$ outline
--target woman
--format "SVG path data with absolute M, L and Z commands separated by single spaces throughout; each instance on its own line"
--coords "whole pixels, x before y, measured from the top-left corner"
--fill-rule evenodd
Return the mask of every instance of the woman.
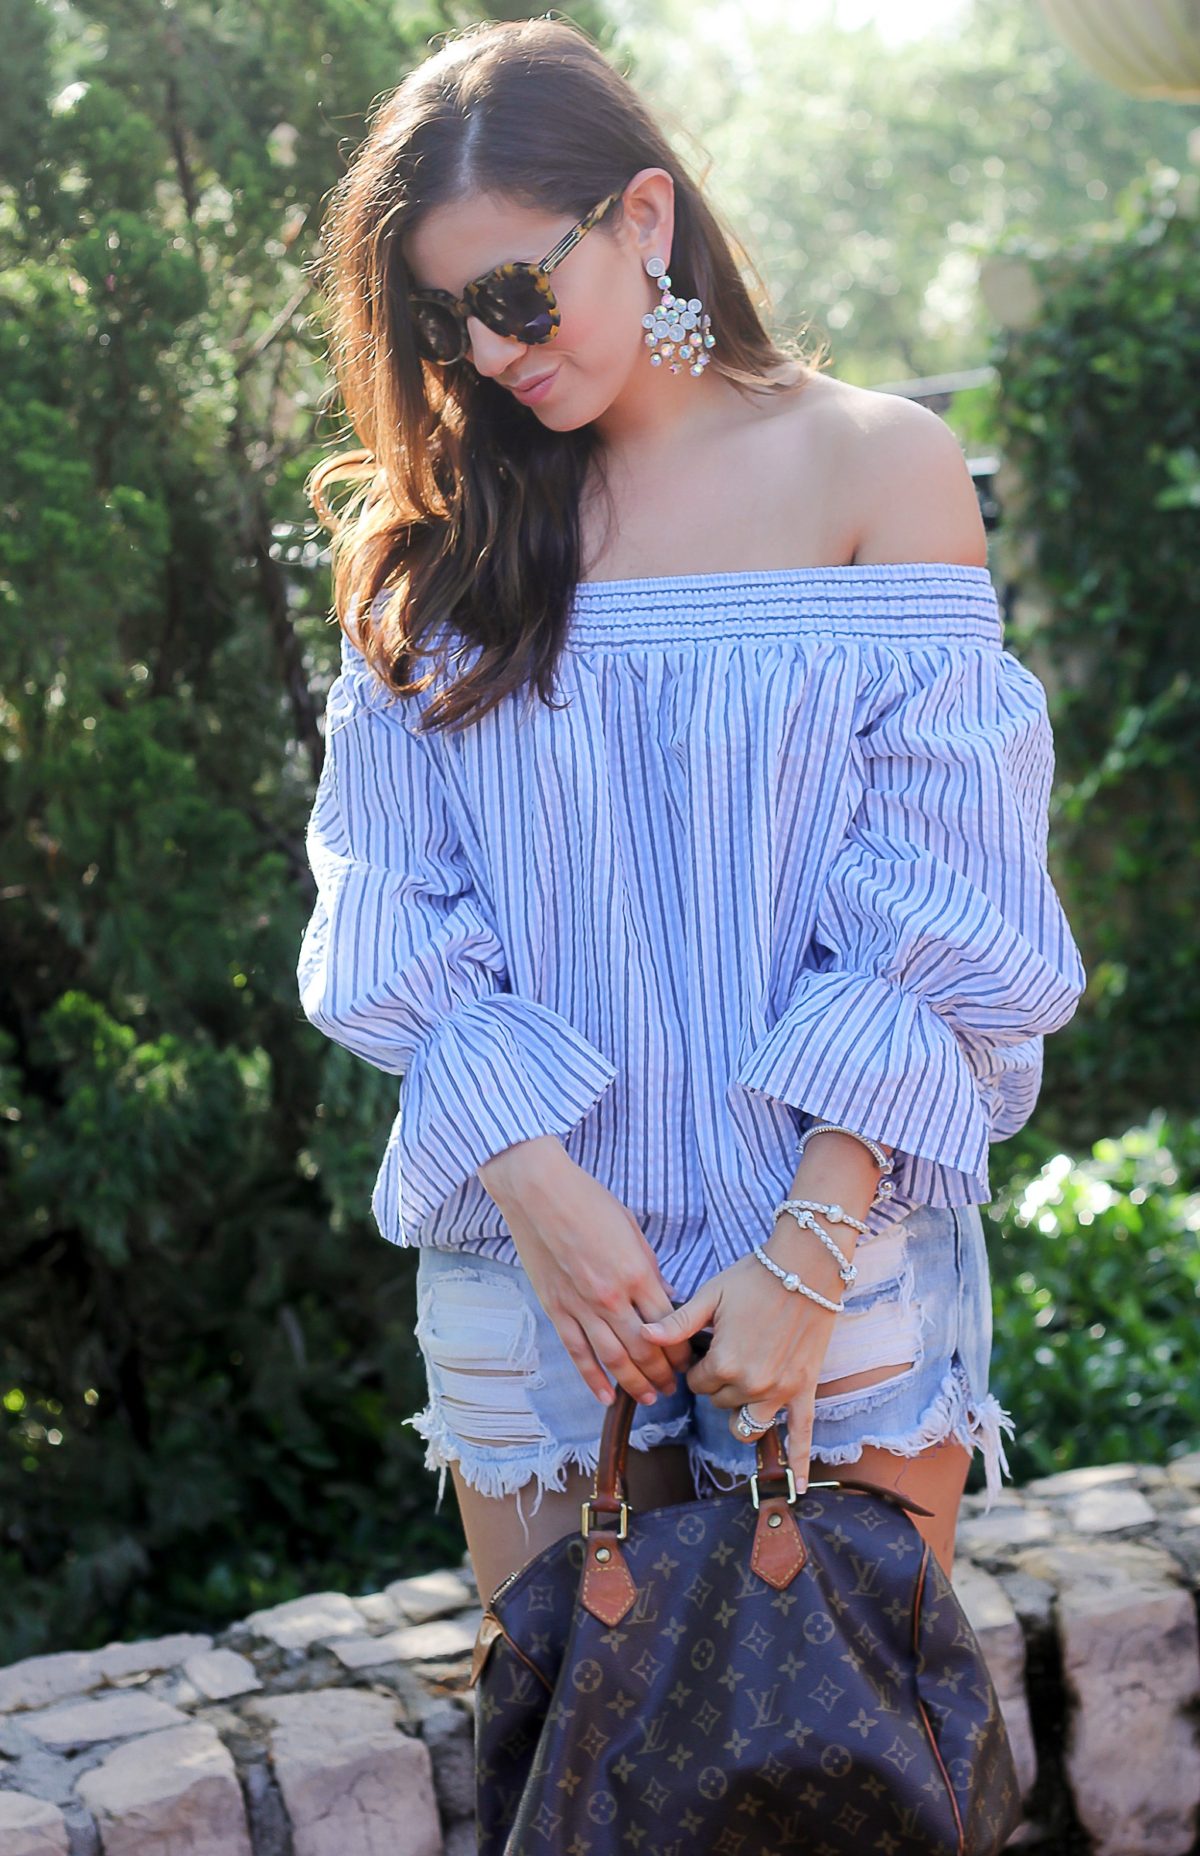
M 481 1594 L 578 1523 L 614 1383 L 636 1395 L 628 1494 L 635 1508 L 682 1500 L 750 1473 L 757 1433 L 778 1416 L 799 1487 L 815 1463 L 848 1464 L 934 1510 L 918 1524 L 949 1574 L 959 1502 L 975 1447 L 995 1495 L 1012 1420 L 987 1389 L 992 1313 L 980 1205 L 989 1201 L 987 1145 L 1024 1125 L 1039 1092 L 1043 1038 L 1073 1016 L 1086 974 L 1044 863 L 1053 751 L 1041 684 L 1004 648 L 978 505 L 958 442 L 939 418 L 912 402 L 842 383 L 767 334 L 729 237 L 631 86 L 575 27 L 544 18 L 472 29 L 445 44 L 386 99 L 330 204 L 322 258 L 339 383 L 361 447 L 318 468 L 311 492 L 333 543 L 343 666 L 327 702 L 327 756 L 308 836 L 320 896 L 299 957 L 300 1000 L 315 1026 L 404 1083 L 371 1205 L 386 1239 L 419 1246 L 417 1335 L 427 1369 L 426 1466 L 451 1470 Z M 337 520 L 324 492 L 337 480 L 357 485 Z

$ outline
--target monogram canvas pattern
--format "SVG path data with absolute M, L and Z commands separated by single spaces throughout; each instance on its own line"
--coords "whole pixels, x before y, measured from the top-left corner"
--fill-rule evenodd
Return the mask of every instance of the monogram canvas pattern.
M 607 1625 L 578 1601 L 587 1548 L 578 1534 L 552 1544 L 495 1594 L 481 1628 L 475 1735 L 479 1856 L 795 1856 L 972 1856 L 994 1856 L 1021 1819 L 1011 1748 L 980 1647 L 951 1584 L 909 1517 L 885 1495 L 841 1487 L 810 1490 L 792 1505 L 806 1552 L 794 1576 L 778 1590 L 750 1567 L 758 1515 L 746 1488 L 631 1515 L 621 1550 L 637 1595 L 617 1625 Z

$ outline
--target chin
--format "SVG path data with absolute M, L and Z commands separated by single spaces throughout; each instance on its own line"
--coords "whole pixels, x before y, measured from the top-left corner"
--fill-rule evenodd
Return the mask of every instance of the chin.
M 565 432 L 580 429 L 602 415 L 611 401 L 611 396 L 591 390 L 577 391 L 571 382 L 560 376 L 555 392 L 548 401 L 534 404 L 525 409 L 530 417 L 536 417 L 546 427 Z
M 563 431 L 573 430 L 587 422 L 590 414 L 581 415 L 578 399 L 560 385 L 549 402 L 531 405 L 526 409 L 531 417 L 536 417 L 544 426 Z

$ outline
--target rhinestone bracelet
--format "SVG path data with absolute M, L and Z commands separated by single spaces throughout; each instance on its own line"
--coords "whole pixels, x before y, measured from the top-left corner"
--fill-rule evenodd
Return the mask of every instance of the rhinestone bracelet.
M 848 1285 L 856 1280 L 858 1272 L 857 1267 L 845 1254 L 832 1238 L 817 1221 L 812 1212 L 799 1202 L 789 1200 L 782 1203 L 776 1210 L 776 1218 L 787 1211 L 802 1228 L 812 1229 L 839 1262 L 839 1273 L 843 1282 Z M 841 1213 L 841 1208 L 835 1206 L 827 1209 L 832 1213 L 840 1214 L 849 1223 L 856 1223 Z M 838 1218 L 834 1217 L 833 1221 L 838 1223 Z
M 753 1254 L 775 1275 L 782 1281 L 786 1289 L 804 1294 L 836 1314 L 844 1311 L 844 1304 L 832 1301 L 802 1282 L 795 1272 L 784 1271 L 766 1252 L 760 1244 L 753 1245 Z
M 894 1167 L 896 1159 L 885 1154 L 879 1144 L 859 1131 L 842 1125 L 822 1121 L 807 1129 L 801 1138 L 797 1152 L 797 1163 L 803 1154 L 807 1142 L 811 1136 L 821 1132 L 834 1131 L 847 1133 L 858 1140 L 870 1150 L 877 1165 L 885 1175 L 879 1182 L 873 1204 L 890 1199 L 895 1191 L 894 1182 L 886 1176 Z

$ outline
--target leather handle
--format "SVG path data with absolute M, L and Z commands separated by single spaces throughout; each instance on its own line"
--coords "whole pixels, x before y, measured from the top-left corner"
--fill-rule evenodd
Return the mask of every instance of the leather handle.
M 615 1386 L 616 1398 L 606 1409 L 593 1484 L 592 1507 L 598 1513 L 618 1514 L 625 1495 L 627 1460 L 632 1421 L 639 1404 L 623 1386 Z M 777 1421 L 756 1441 L 757 1475 L 763 1480 L 786 1480 L 787 1459 L 781 1421 Z M 935 1512 L 893 1487 L 855 1475 L 839 1475 L 836 1481 L 883 1496 L 911 1513 L 930 1516 Z M 694 1358 L 704 1357 L 715 1335 L 710 1325 L 690 1337 Z
M 637 1400 L 619 1383 L 615 1388 L 616 1398 L 606 1409 L 593 1484 L 592 1506 L 599 1512 L 619 1512 L 620 1502 L 624 1498 L 629 1440 L 633 1418 L 638 1407 Z M 705 1354 L 714 1337 L 714 1330 L 709 1326 L 698 1331 L 690 1340 L 694 1361 Z

